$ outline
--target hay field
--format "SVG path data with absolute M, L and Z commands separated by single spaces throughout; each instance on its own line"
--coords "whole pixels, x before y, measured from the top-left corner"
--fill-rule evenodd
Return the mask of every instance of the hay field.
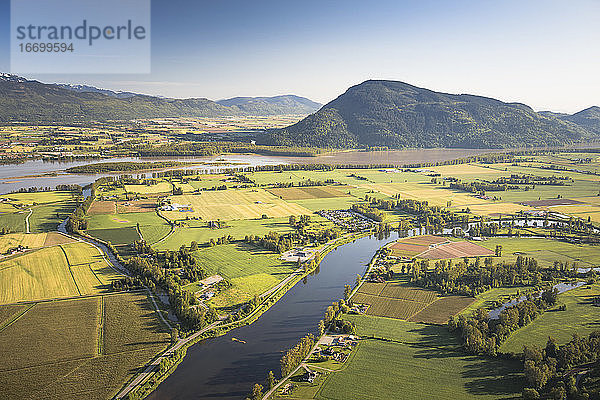
M 126 191 L 129 192 L 143 194 L 151 194 L 168 193 L 172 191 L 172 186 L 169 182 L 161 181 L 156 184 L 152 185 L 142 185 L 144 184 L 136 185 L 124 185 Z
M 260 217 L 264 214 L 270 217 L 285 217 L 291 215 L 313 214 L 311 211 L 297 204 L 287 202 L 262 189 L 230 189 L 221 191 L 205 191 L 198 194 L 170 196 L 172 203 L 191 206 L 193 212 L 167 211 L 160 212 L 167 218 L 171 220 L 179 220 L 189 218 L 200 218 L 204 220 L 218 220 L 255 219 Z
M 532 207 L 514 203 L 509 203 L 503 202 L 501 203 L 497 203 L 475 204 L 467 205 L 470 211 L 475 214 L 487 216 L 496 216 L 500 214 L 515 214 L 521 211 L 529 211 L 535 209 Z M 452 208 L 462 209 L 466 207 L 464 207 L 457 206 Z
M 302 187 L 276 188 L 268 189 L 268 192 L 285 200 L 299 200 L 323 198 L 332 198 L 348 196 L 348 195 L 342 191 L 349 188 L 347 187 L 319 186 L 314 186 L 310 187 Z
M 43 247 L 46 240 L 47 233 L 32 234 L 18 233 L 10 233 L 12 234 L 0 235 L 0 253 L 5 253 L 9 249 L 20 245 L 32 249 L 36 248 Z
M 105 286 L 112 280 L 119 276 L 108 265 L 105 261 L 97 258 L 99 254 L 97 249 L 86 243 L 77 242 L 72 244 L 64 245 L 68 252 L 59 246 L 47 247 L 4 260 L 0 262 L 0 304 L 55 298 L 62 298 L 103 292 L 109 289 Z M 67 259 L 67 255 L 74 260 L 72 266 Z

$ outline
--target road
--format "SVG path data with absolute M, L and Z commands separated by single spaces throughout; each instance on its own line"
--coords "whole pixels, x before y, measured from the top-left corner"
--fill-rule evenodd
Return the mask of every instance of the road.
M 30 229 L 29 218 L 32 214 L 33 212 L 34 211 L 30 208 L 28 209 L 29 213 L 25 218 L 26 228 L 26 233 L 30 233 Z
M 176 351 L 187 344 L 196 339 L 200 335 L 213 328 L 218 324 L 222 322 L 220 320 L 185 338 L 181 339 L 157 358 L 141 373 L 120 392 L 116 395 L 115 399 L 121 399 L 137 387 L 143 385 L 144 382 L 152 376 L 157 369 L 163 359 L 167 358 Z

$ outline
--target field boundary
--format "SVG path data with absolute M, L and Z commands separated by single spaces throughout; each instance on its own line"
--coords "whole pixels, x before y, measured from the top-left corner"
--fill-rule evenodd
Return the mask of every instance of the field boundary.
M 74 283 L 78 292 L 80 296 L 82 295 L 71 268 L 71 264 L 68 258 L 68 256 L 65 249 L 64 249 L 62 245 L 59 245 L 62 251 L 64 256 L 67 263 L 68 268 Z
M 0 326 L 0 332 L 1 332 L 17 321 L 22 317 L 29 311 L 38 304 L 34 302 L 31 306 L 22 311 L 19 311 L 14 314 L 10 316 L 8 320 Z

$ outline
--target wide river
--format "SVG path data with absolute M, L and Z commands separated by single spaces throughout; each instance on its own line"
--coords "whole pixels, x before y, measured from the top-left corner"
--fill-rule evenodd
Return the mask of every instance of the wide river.
M 153 400 L 182 399 L 244 399 L 249 393 L 254 383 L 264 382 L 270 369 L 276 376 L 280 375 L 279 361 L 284 351 L 294 346 L 300 338 L 310 332 L 314 334 L 327 306 L 342 297 L 345 283 L 353 285 L 357 274 L 363 274 L 368 263 L 377 249 L 386 243 L 397 238 L 397 234 L 393 232 L 389 238 L 380 240 L 373 236 L 365 237 L 339 247 L 328 254 L 323 259 L 317 273 L 298 283 L 253 324 L 236 329 L 221 337 L 206 340 L 190 347 L 185 358 L 173 374 L 166 379 L 149 398 Z M 232 337 L 245 342 L 233 341 Z
M 76 184 L 84 186 L 103 176 L 108 176 L 112 174 L 69 174 L 64 172 L 66 168 L 100 162 L 137 161 L 169 161 L 202 162 L 209 163 L 219 161 L 222 165 L 196 165 L 188 167 L 181 166 L 173 169 L 192 169 L 212 173 L 218 172 L 226 168 L 246 166 L 271 165 L 294 163 L 303 164 L 393 164 L 399 166 L 416 163 L 442 161 L 490 152 L 492 150 L 472 149 L 408 149 L 402 150 L 369 152 L 357 151 L 350 151 L 324 154 L 316 157 L 294 157 L 264 156 L 252 154 L 232 154 L 215 156 L 195 157 L 168 157 L 154 158 L 126 157 L 107 159 L 67 161 L 54 161 L 30 160 L 20 164 L 12 164 L 0 165 L 0 195 L 16 191 L 22 188 L 39 187 L 54 187 L 59 184 Z M 112 175 L 130 174 L 140 176 L 140 172 L 120 172 Z

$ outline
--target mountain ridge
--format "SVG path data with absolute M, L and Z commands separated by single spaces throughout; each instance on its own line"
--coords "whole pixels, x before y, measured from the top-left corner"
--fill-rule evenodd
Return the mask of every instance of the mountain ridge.
M 386 147 L 391 148 L 434 147 L 498 148 L 547 145 L 552 146 L 573 143 L 599 137 L 595 133 L 574 122 L 562 120 L 537 113 L 530 107 L 521 103 L 507 103 L 493 98 L 468 94 L 450 94 L 417 87 L 404 82 L 387 80 L 368 80 L 351 87 L 335 99 L 325 105 L 317 112 L 286 128 L 269 130 L 259 141 L 263 144 L 269 144 L 337 148 Z
M 212 117 L 235 116 L 268 116 L 288 114 L 305 115 L 315 111 L 318 107 L 311 107 L 306 104 L 316 103 L 298 96 L 278 96 L 282 99 L 264 97 L 259 101 L 242 102 L 238 105 L 226 106 L 203 97 L 183 99 L 168 98 L 139 94 L 131 92 L 117 92 L 85 85 L 59 84 L 48 84 L 0 72 L 0 122 L 20 122 L 39 123 L 43 122 L 62 123 L 172 117 Z M 305 99 L 300 102 L 295 99 Z

